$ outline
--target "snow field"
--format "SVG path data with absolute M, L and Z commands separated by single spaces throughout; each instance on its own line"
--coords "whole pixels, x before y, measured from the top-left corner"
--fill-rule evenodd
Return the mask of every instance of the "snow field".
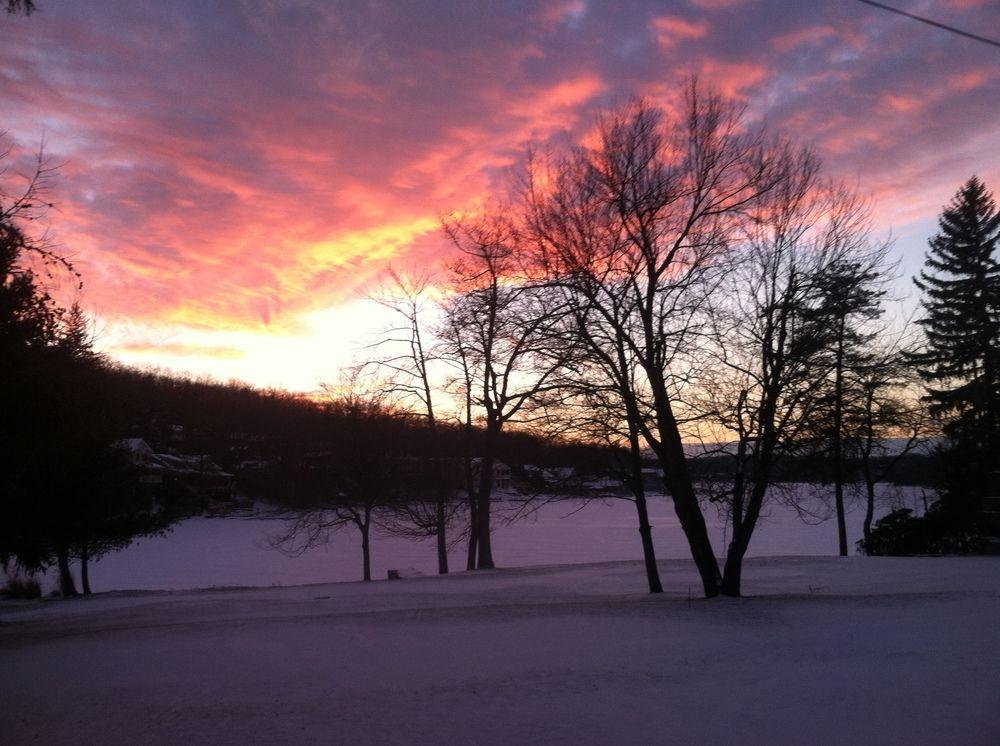
M 1000 558 L 781 558 L 750 559 L 745 572 L 747 599 L 699 599 L 690 560 L 661 561 L 666 594 L 646 595 L 641 562 L 505 570 L 383 582 L 170 593 L 110 593 L 88 599 L 0 605 L 0 743 L 211 743 L 570 744 L 647 743 L 762 744 L 994 744 L 1000 741 L 1000 688 L 996 686 L 1000 630 Z

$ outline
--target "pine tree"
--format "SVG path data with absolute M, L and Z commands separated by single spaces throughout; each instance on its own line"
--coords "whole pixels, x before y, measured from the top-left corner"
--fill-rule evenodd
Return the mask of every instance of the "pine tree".
M 967 471 L 966 488 L 973 508 L 984 492 L 989 458 L 1000 452 L 1000 263 L 997 248 L 1000 237 L 1000 217 L 992 195 L 975 175 L 959 191 L 939 219 L 940 230 L 930 241 L 925 268 L 914 281 L 923 294 L 924 318 L 918 322 L 925 332 L 925 346 L 910 357 L 927 388 L 926 398 L 932 413 L 943 421 L 944 430 L 955 446 L 954 453 L 963 463 L 957 471 Z
M 870 345 L 877 332 L 866 325 L 882 315 L 887 270 L 886 243 L 872 247 L 859 245 L 853 253 L 835 259 L 814 278 L 816 305 L 806 313 L 809 334 L 823 345 L 826 354 L 819 360 L 824 380 L 818 382 L 820 392 L 817 422 L 821 443 L 831 462 L 838 533 L 839 554 L 845 557 L 848 553 L 844 488 L 847 477 L 845 468 L 849 447 L 846 420 L 858 397 L 857 373 L 867 365 L 870 355 Z

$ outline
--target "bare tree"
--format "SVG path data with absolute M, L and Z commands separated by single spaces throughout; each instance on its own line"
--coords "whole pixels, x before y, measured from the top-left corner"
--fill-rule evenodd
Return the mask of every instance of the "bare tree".
M 574 372 L 579 375 L 567 383 L 566 392 L 577 392 L 577 411 L 569 413 L 569 427 L 574 433 L 586 435 L 588 441 L 602 443 L 615 453 L 620 455 L 620 462 L 615 472 L 628 488 L 631 500 L 635 506 L 648 587 L 651 593 L 660 593 L 663 589 L 657 566 L 643 473 L 643 460 L 641 426 L 642 415 L 638 410 L 634 393 L 634 378 L 630 375 L 616 385 L 600 384 L 609 371 L 602 371 L 597 374 L 585 372 L 579 362 Z
M 478 468 L 475 521 L 478 569 L 494 568 L 490 536 L 490 515 L 497 442 L 503 427 L 531 422 L 533 410 L 557 393 L 555 374 L 563 364 L 563 355 L 552 356 L 552 350 L 565 350 L 564 341 L 557 340 L 560 317 L 546 288 L 528 282 L 521 265 L 525 252 L 520 235 L 504 210 L 494 210 L 477 217 L 444 221 L 444 231 L 461 253 L 461 258 L 452 268 L 454 295 L 443 306 L 447 321 L 443 329 L 447 349 L 460 356 L 468 377 L 470 403 L 483 414 L 484 430 Z
M 887 282 L 891 280 L 891 266 L 887 258 L 890 242 L 876 242 L 871 239 L 871 220 L 869 206 L 855 194 L 843 187 L 833 189 L 824 231 L 825 251 L 830 258 L 811 282 L 816 296 L 815 306 L 807 310 L 817 338 L 822 339 L 830 363 L 828 376 L 816 382 L 825 391 L 818 419 L 819 439 L 831 462 L 839 552 L 842 557 L 848 554 L 844 489 L 847 478 L 845 462 L 848 454 L 846 418 L 853 396 L 863 396 L 860 386 L 855 385 L 858 373 L 868 368 L 870 348 L 884 330 L 876 323 L 883 313 Z
M 611 275 L 612 266 L 606 260 L 620 250 L 622 241 L 617 216 L 600 190 L 589 152 L 578 150 L 552 163 L 542 175 L 534 158 L 530 161 L 526 194 L 524 229 L 535 249 L 534 264 L 544 281 L 562 296 L 567 337 L 574 339 L 578 349 L 572 370 L 564 373 L 562 385 L 565 393 L 577 406 L 558 412 L 568 422 L 566 427 L 617 448 L 626 443 L 627 464 L 622 473 L 635 504 L 650 593 L 663 591 L 656 563 L 642 474 L 642 441 L 645 416 L 641 409 L 643 399 L 640 369 L 628 337 L 635 330 L 630 297 Z M 540 174 L 547 187 L 543 190 L 535 186 Z M 599 301 L 605 304 L 603 311 L 594 307 Z
M 579 327 L 590 351 L 601 358 L 605 373 L 632 408 L 628 415 L 662 464 L 666 484 L 708 597 L 718 595 L 721 577 L 685 457 L 682 431 L 686 419 L 684 394 L 698 373 L 706 300 L 727 272 L 731 243 L 746 213 L 788 176 L 789 148 L 769 141 L 762 132 L 746 126 L 739 107 L 713 93 L 704 93 L 694 80 L 685 87 L 685 106 L 679 117 L 669 120 L 660 109 L 639 101 L 600 117 L 597 147 L 577 150 L 541 178 L 529 177 L 532 231 L 549 280 L 568 286 L 580 298 L 584 321 Z M 623 386 L 634 369 L 638 375 L 637 386 Z
M 906 456 L 923 447 L 937 431 L 925 404 L 921 401 L 917 385 L 919 380 L 899 349 L 900 334 L 895 341 L 870 354 L 864 367 L 857 370 L 854 385 L 858 394 L 846 415 L 845 431 L 852 451 L 857 455 L 865 490 L 865 515 L 862 526 L 864 539 L 869 540 L 875 511 L 876 485 L 888 479 Z
M 30 171 L 24 176 L 13 171 L 13 163 L 16 155 L 13 143 L 7 141 L 0 149 L 0 223 L 5 241 L 17 246 L 17 272 L 21 275 L 34 275 L 54 285 L 60 279 L 70 279 L 76 292 L 82 291 L 82 277 L 66 253 L 53 244 L 46 230 L 40 228 L 53 204 L 49 201 L 54 180 L 60 168 L 44 154 L 44 144 L 36 151 Z M 0 141 L 6 140 L 6 133 L 0 130 Z
M 462 433 L 462 476 L 467 502 L 468 518 L 466 570 L 476 569 L 478 551 L 478 502 L 473 462 L 473 440 L 474 434 L 473 411 L 473 372 L 471 366 L 470 350 L 466 346 L 466 339 L 458 325 L 461 321 L 456 304 L 442 306 L 443 320 L 439 328 L 442 359 L 450 363 L 456 372 L 446 384 L 447 388 L 456 393 L 461 401 L 461 411 L 458 418 Z
M 718 365 L 716 373 L 704 382 L 702 407 L 726 434 L 735 434 L 733 475 L 722 497 L 732 519 L 732 534 L 727 553 L 722 590 L 727 595 L 740 595 L 742 563 L 779 463 L 813 445 L 818 425 L 830 402 L 828 380 L 840 380 L 835 390 L 843 394 L 844 355 L 836 340 L 840 327 L 831 321 L 828 284 L 866 242 L 866 214 L 863 204 L 849 191 L 820 181 L 818 160 L 805 151 L 798 156 L 788 178 L 760 204 L 747 225 L 744 248 L 713 309 L 713 349 Z
M 330 435 L 324 450 L 302 454 L 286 476 L 284 503 L 278 514 L 289 518 L 285 531 L 271 538 L 271 546 L 285 553 L 297 556 L 314 546 L 328 542 L 337 529 L 352 526 L 359 532 L 361 540 L 363 581 L 371 581 L 371 535 L 378 512 L 406 498 L 410 471 L 404 450 L 407 424 L 404 416 L 392 406 L 384 389 L 376 393 L 360 392 L 356 387 L 342 391 L 330 390 L 333 397 L 328 407 Z
M 429 293 L 433 285 L 431 275 L 408 277 L 390 269 L 389 274 L 390 284 L 372 299 L 393 313 L 395 321 L 371 348 L 377 354 L 368 364 L 389 377 L 392 390 L 402 397 L 404 402 L 415 402 L 427 428 L 429 461 L 434 499 L 430 502 L 412 499 L 400 503 L 395 512 L 386 516 L 384 527 L 393 533 L 414 537 L 435 536 L 439 574 L 448 573 L 448 550 L 447 529 L 458 513 L 452 495 L 450 471 L 441 452 L 431 368 L 437 357 L 429 332 Z

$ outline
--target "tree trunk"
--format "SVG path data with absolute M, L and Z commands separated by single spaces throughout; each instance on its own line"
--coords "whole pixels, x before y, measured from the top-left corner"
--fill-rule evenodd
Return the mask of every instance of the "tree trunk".
M 638 434 L 635 429 L 634 424 L 630 422 L 629 432 L 630 450 L 630 465 L 632 488 L 638 519 L 647 579 L 650 593 L 661 593 L 663 590 L 657 567 L 654 547 L 651 533 L 652 527 L 649 521 L 646 498 L 642 476 L 642 460 Z
M 743 551 L 738 547 L 736 542 L 731 542 L 725 563 L 723 579 L 720 588 L 720 594 L 730 597 L 741 597 L 741 576 L 743 556 Z
M 492 554 L 490 517 L 491 509 L 491 497 L 493 477 L 494 459 L 491 445 L 486 448 L 480 463 L 480 479 L 477 500 L 477 540 L 478 554 L 477 569 L 494 569 L 495 565 Z
M 432 402 L 430 385 L 426 375 L 422 375 L 425 391 L 425 399 L 427 403 L 428 433 L 431 440 L 431 451 L 434 464 L 433 470 L 436 494 L 435 517 L 435 532 L 437 548 L 439 574 L 447 574 L 449 570 L 448 565 L 447 546 L 446 505 L 448 497 L 448 489 L 445 478 L 438 432 Z
M 665 382 L 661 379 L 662 371 L 647 370 L 652 390 L 659 441 L 657 453 L 664 471 L 664 483 L 672 498 L 675 510 L 703 584 L 704 595 L 708 598 L 718 595 L 721 578 L 717 562 L 688 469 L 678 425 L 673 413 Z
M 839 555 L 846 557 L 848 553 L 844 497 L 843 456 L 842 451 L 843 417 L 844 327 L 842 320 L 839 330 L 836 360 L 834 400 L 834 417 L 833 450 L 835 499 L 837 522 Z
M 870 539 L 872 525 L 874 512 L 875 496 L 875 483 L 869 476 L 866 480 L 867 501 L 866 499 L 866 510 L 863 528 L 863 534 L 866 544 Z
M 835 498 L 838 534 L 838 550 L 840 556 L 848 556 L 848 550 L 846 530 L 846 515 L 843 490 L 843 484 L 839 475 L 837 475 L 835 485 Z
M 703 584 L 704 595 L 708 598 L 718 595 L 721 578 L 717 561 L 708 534 L 706 525 L 690 478 L 679 432 L 672 411 L 658 414 L 658 428 L 660 436 L 659 456 L 664 470 L 664 482 L 671 495 L 675 510 Z
M 370 544 L 370 522 L 366 520 L 360 527 L 362 535 L 363 571 L 363 581 L 367 582 L 371 580 Z
M 448 563 L 446 531 L 445 508 L 445 498 L 443 494 L 439 492 L 436 508 L 436 529 L 438 564 L 438 570 L 439 574 L 447 574 L 449 571 Z
M 91 595 L 92 593 L 89 581 L 89 554 L 85 546 L 80 552 L 80 569 L 82 590 L 84 595 Z
M 720 586 L 720 593 L 732 597 L 741 597 L 742 565 L 760 514 L 768 487 L 771 461 L 769 453 L 760 453 L 752 472 L 750 494 L 746 500 L 741 496 L 738 501 L 734 499 L 734 503 L 745 504 L 745 512 L 733 515 L 733 534 L 728 550 L 724 568 L 724 573 Z
M 718 595 L 721 578 L 716 557 L 712 549 L 705 522 L 692 486 L 687 479 L 673 479 L 669 476 L 665 476 L 665 482 L 671 491 L 676 514 L 683 530 L 703 584 L 704 597 L 710 598 Z M 675 468 L 678 462 L 675 458 L 666 468 Z
M 69 552 L 68 548 L 61 547 L 57 550 L 60 590 L 61 594 L 65 597 L 74 597 L 78 595 L 70 568 Z
M 472 426 L 471 422 L 472 410 L 471 398 L 469 394 L 472 384 L 466 377 L 466 419 L 463 429 L 464 466 L 467 497 L 469 504 L 469 528 L 467 562 L 466 571 L 475 570 L 476 566 L 478 543 L 478 507 L 472 463 Z
M 727 556 L 724 566 L 724 573 L 720 586 L 720 594 L 731 597 L 741 597 L 742 565 L 756 522 L 756 514 L 759 510 L 754 511 L 757 484 L 750 496 L 747 516 L 742 517 L 738 524 L 734 519 L 733 536 L 728 548 Z
M 639 530 L 642 544 L 647 580 L 650 593 L 661 593 L 663 590 L 657 567 L 654 547 L 651 533 L 652 527 L 649 522 L 645 496 L 637 494 L 635 501 L 639 522 Z
M 476 569 L 477 552 L 478 544 L 478 511 L 477 498 L 474 491 L 470 491 L 468 496 L 469 504 L 469 528 L 468 543 L 467 562 L 466 569 L 467 571 Z

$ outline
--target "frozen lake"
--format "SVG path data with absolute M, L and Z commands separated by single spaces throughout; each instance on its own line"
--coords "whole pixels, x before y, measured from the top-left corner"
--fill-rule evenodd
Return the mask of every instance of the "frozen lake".
M 360 535 L 351 527 L 332 534 L 330 542 L 292 558 L 268 547 L 270 537 L 280 532 L 284 522 L 271 518 L 191 518 L 180 523 L 166 536 L 139 540 L 124 551 L 108 555 L 91 566 L 91 582 L 94 592 L 129 589 L 160 590 L 240 586 L 278 586 L 361 580 Z M 626 500 L 612 499 L 600 501 L 566 500 L 547 504 L 525 518 L 508 524 L 495 520 L 494 555 L 498 567 L 554 565 L 638 559 L 642 557 L 634 505 Z M 748 556 L 835 556 L 837 549 L 836 524 L 822 497 L 811 497 L 811 487 L 801 487 L 802 501 L 812 515 L 805 522 L 797 511 L 775 501 L 766 508 L 752 542 Z M 437 567 L 434 541 L 414 541 L 376 533 L 372 540 L 372 571 L 374 579 L 384 579 L 389 568 L 434 575 Z M 689 558 L 686 542 L 668 497 L 651 496 L 649 505 L 657 555 L 659 559 Z M 907 506 L 922 510 L 923 500 L 920 489 L 883 485 L 878 516 L 894 507 Z M 716 552 L 722 554 L 728 534 L 725 523 L 710 506 L 705 512 Z M 859 501 L 852 501 L 847 515 L 850 547 L 860 538 L 864 510 Z M 465 570 L 464 542 L 450 553 L 451 570 Z

